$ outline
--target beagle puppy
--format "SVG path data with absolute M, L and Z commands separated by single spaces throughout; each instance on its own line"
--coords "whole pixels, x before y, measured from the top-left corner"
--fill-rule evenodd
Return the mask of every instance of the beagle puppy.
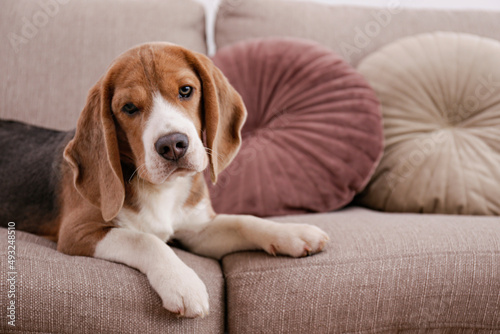
M 91 90 L 74 131 L 62 132 L 45 129 L 11 121 L 0 121 L 0 185 L 0 216 L 3 227 L 10 221 L 15 221 L 19 229 L 56 240 L 58 251 L 70 255 L 89 256 L 125 264 L 139 270 L 147 276 L 151 285 L 161 298 L 165 308 L 173 313 L 187 317 L 205 316 L 209 312 L 208 294 L 205 286 L 196 273 L 179 259 L 167 243 L 174 239 L 191 252 L 217 259 L 231 252 L 262 249 L 269 253 L 300 257 L 321 251 L 329 237 L 318 227 L 300 224 L 284 224 L 246 215 L 214 214 L 202 171 L 209 167 L 212 183 L 237 154 L 241 140 L 240 131 L 246 117 L 246 111 L 241 98 L 223 75 L 206 56 L 169 43 L 149 43 L 131 49 L 118 57 Z

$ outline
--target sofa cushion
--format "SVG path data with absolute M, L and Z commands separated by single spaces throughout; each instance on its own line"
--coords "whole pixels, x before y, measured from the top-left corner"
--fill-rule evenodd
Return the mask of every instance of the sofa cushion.
M 0 71 L 2 78 L 0 85 L 0 118 L 14 119 L 38 125 L 64 130 L 74 128 L 78 117 L 84 105 L 89 90 L 101 76 L 114 58 L 136 44 L 153 41 L 168 41 L 182 45 L 199 52 L 206 52 L 204 10 L 202 5 L 193 1 L 163 0 L 111 0 L 107 1 L 95 0 L 46 0 L 42 1 L 24 0 L 2 0 L 2 8 L 0 12 L 0 29 L 3 33 L 3 44 L 0 50 Z
M 7 283 L 7 230 L 0 227 L 0 256 L 2 268 L 0 276 L 0 305 L 9 305 L 10 300 L 15 300 L 15 327 L 8 326 L 4 307 L 0 328 L 0 332 L 19 333 L 173 333 L 183 332 L 204 333 L 221 333 L 224 329 L 224 282 L 219 263 L 213 260 L 196 256 L 180 250 L 175 250 L 176 254 L 197 273 L 206 285 L 210 299 L 210 315 L 202 319 L 179 319 L 164 309 L 160 298 L 150 285 L 145 275 L 136 270 L 124 265 L 88 257 L 70 256 L 57 252 L 55 243 L 27 233 L 16 231 L 15 245 L 16 249 L 15 269 L 17 273 L 15 283 L 15 298 L 9 298 L 7 292 L 9 287 Z
M 215 44 L 219 48 L 250 38 L 277 36 L 299 37 L 314 40 L 335 51 L 351 64 L 356 65 L 364 57 L 384 45 L 402 37 L 427 32 L 442 30 L 471 33 L 500 40 L 500 30 L 497 25 L 500 20 L 500 12 L 493 11 L 416 9 L 402 7 L 403 1 L 386 1 L 387 5 L 383 7 L 370 7 L 322 4 L 313 1 L 279 0 L 222 0 L 216 19 L 215 34 Z
M 369 56 L 360 63 L 359 70 L 367 78 L 381 100 L 384 120 L 384 130 L 386 145 L 383 159 L 361 199 L 363 204 L 373 208 L 389 211 L 464 214 L 500 215 L 500 42 L 467 34 L 447 33 L 434 33 L 405 38 L 385 47 Z
M 229 333 L 496 333 L 500 332 L 500 226 L 498 218 L 484 217 L 381 213 L 361 208 L 352 207 L 335 213 L 285 217 L 281 217 L 276 221 L 309 223 L 320 227 L 329 233 L 330 240 L 323 252 L 306 258 L 273 257 L 261 252 L 234 253 L 222 259 L 227 284 Z
M 241 150 L 230 166 L 220 175 L 216 187 L 210 187 L 212 202 L 217 213 L 244 213 L 264 216 L 311 212 L 322 212 L 336 209 L 350 202 L 356 193 L 363 189 L 375 169 L 383 150 L 381 116 L 378 101 L 373 91 L 359 74 L 336 54 L 316 43 L 298 39 L 271 38 L 247 41 L 219 50 L 213 60 L 241 95 L 248 110 L 248 116 L 242 131 L 243 142 Z

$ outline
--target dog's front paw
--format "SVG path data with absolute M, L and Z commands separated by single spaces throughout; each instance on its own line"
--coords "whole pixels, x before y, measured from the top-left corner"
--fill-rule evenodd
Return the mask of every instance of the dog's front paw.
M 278 254 L 287 255 L 294 257 L 302 257 L 320 252 L 329 239 L 328 235 L 321 229 L 315 226 L 304 224 L 280 224 L 277 233 L 271 236 L 264 248 L 267 252 L 274 255 Z
M 191 318 L 207 316 L 209 312 L 209 297 L 205 285 L 194 271 L 185 265 L 174 268 L 163 268 L 150 277 L 150 281 L 152 285 L 161 297 L 164 307 L 171 312 L 179 316 Z

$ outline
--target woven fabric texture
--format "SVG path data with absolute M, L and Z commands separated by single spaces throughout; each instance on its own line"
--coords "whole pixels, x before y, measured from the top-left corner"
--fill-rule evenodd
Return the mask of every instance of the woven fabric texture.
M 105 72 L 111 61 L 120 54 L 135 45 L 152 41 L 167 41 L 179 44 L 199 52 L 206 52 L 204 10 L 202 4 L 189 0 L 146 0 L 142 1 L 128 0 L 46 0 L 42 1 L 22 0 L 2 0 L 0 15 L 0 30 L 4 36 L 3 45 L 0 51 L 0 71 L 2 78 L 0 85 L 0 118 L 20 120 L 32 124 L 63 130 L 68 130 L 74 128 L 79 115 L 83 108 L 90 89 Z
M 223 268 L 227 283 L 229 333 L 496 333 L 500 332 L 500 223 L 497 217 L 484 217 L 381 213 L 361 208 L 352 207 L 335 213 L 300 216 L 281 217 L 276 221 L 311 223 L 329 232 L 330 240 L 324 252 L 302 259 L 269 256 L 260 252 L 237 253 L 223 258 Z
M 196 256 L 180 250 L 175 250 L 178 256 L 197 273 L 206 285 L 210 298 L 210 315 L 202 319 L 179 319 L 163 308 L 160 298 L 151 287 L 145 275 L 136 270 L 124 265 L 87 257 L 70 256 L 57 252 L 55 243 L 27 233 L 16 231 L 16 291 L 15 295 L 16 315 L 15 327 L 9 326 L 4 315 L 0 324 L 0 332 L 5 333 L 194 333 L 219 333 L 224 331 L 224 282 L 218 261 Z M 3 266 L 0 276 L 0 303 L 4 312 L 11 299 L 7 293 L 7 248 L 7 230 L 0 227 L 0 256 Z
M 316 41 L 336 52 L 351 64 L 356 65 L 367 55 L 387 44 L 405 36 L 441 30 L 469 33 L 500 40 L 500 31 L 498 27 L 500 12 L 447 10 L 435 10 L 404 8 L 399 1 L 387 1 L 387 5 L 381 8 L 341 5 L 331 5 L 308 1 L 272 0 L 222 0 L 216 19 L 215 36 L 215 43 L 218 49 L 249 38 L 276 37 L 298 37 Z

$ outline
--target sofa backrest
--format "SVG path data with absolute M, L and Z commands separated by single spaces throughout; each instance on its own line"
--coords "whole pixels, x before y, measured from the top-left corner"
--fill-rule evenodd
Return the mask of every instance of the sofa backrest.
M 0 118 L 21 120 L 30 123 L 58 129 L 69 129 L 73 128 L 86 100 L 87 93 L 104 72 L 114 58 L 132 46 L 149 41 L 168 41 L 182 45 L 196 51 L 206 53 L 204 11 L 203 6 L 198 3 L 185 0 L 39 0 L 2 0 L 2 8 L 0 12 L 0 30 L 2 37 L 2 47 L 0 53 Z
M 218 48 L 249 38 L 277 36 L 289 36 L 314 40 L 337 52 L 353 65 L 356 66 L 362 58 L 386 44 L 403 37 L 426 32 L 445 31 L 464 32 L 500 40 L 500 12 L 423 9 L 403 8 L 400 0 L 387 0 L 387 6 L 382 8 L 339 5 L 330 5 L 313 2 L 282 0 L 222 0 L 216 19 L 215 32 L 215 43 Z

